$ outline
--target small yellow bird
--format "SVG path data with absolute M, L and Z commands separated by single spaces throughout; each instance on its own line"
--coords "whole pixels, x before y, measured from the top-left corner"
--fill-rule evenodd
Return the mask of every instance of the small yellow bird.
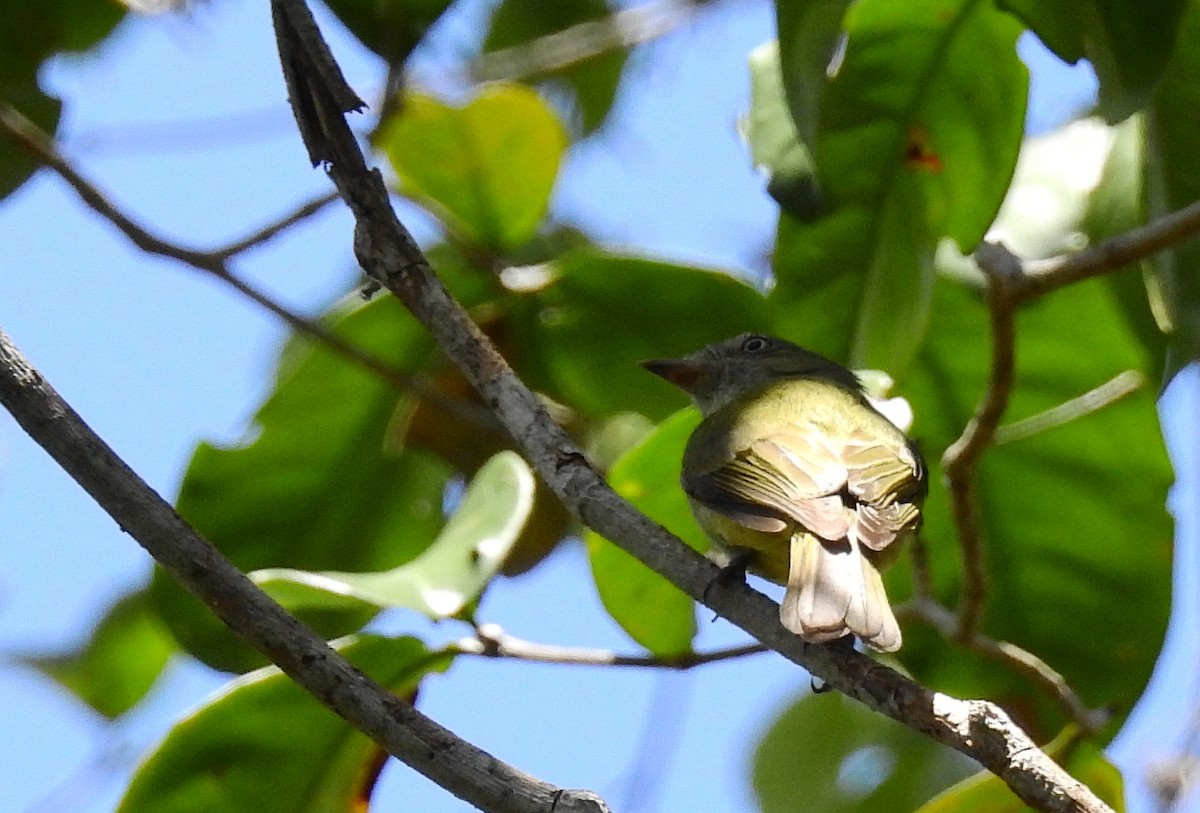
M 731 553 L 731 567 L 744 567 L 787 588 L 780 610 L 781 624 L 810 642 L 827 642 L 852 633 L 877 651 L 894 651 L 901 646 L 901 633 L 886 596 L 879 572 L 896 560 L 904 540 L 917 529 L 927 488 L 926 468 L 920 453 L 901 431 L 869 403 L 856 376 L 845 367 L 781 339 L 755 334 L 745 334 L 705 347 L 683 358 L 646 361 L 642 366 L 689 393 L 704 416 L 684 451 L 681 482 L 698 522 L 719 548 Z

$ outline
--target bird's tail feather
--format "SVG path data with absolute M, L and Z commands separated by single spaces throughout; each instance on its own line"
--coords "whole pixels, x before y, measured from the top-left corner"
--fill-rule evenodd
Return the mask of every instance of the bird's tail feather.
M 797 533 L 792 538 L 788 587 L 779 612 L 785 627 L 811 642 L 828 642 L 850 633 L 878 651 L 894 651 L 901 646 L 901 633 L 889 605 L 879 572 L 863 554 L 853 538 L 831 544 L 807 533 Z

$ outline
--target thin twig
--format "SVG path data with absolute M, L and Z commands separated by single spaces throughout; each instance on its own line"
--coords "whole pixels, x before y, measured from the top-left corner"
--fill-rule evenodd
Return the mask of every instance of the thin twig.
M 913 598 L 895 608 L 896 616 L 902 620 L 911 617 L 926 621 L 944 636 L 957 641 L 961 645 L 999 661 L 1030 677 L 1053 697 L 1068 716 L 1077 723 L 1084 732 L 1091 734 L 1099 730 L 1109 717 L 1103 710 L 1090 710 L 1059 673 L 1035 655 L 1008 642 L 996 641 L 977 632 L 963 637 L 958 616 L 934 600 L 927 551 L 923 540 L 919 535 L 912 541 L 910 554 L 913 572 Z
M 716 566 L 649 519 L 613 491 L 535 395 L 523 383 L 436 276 L 409 232 L 396 216 L 381 174 L 369 168 L 344 118 L 332 105 L 293 105 L 302 133 L 321 133 L 315 147 L 328 157 L 327 171 L 355 215 L 355 253 L 367 274 L 402 300 L 431 333 L 447 357 L 457 365 L 521 447 L 543 480 L 575 516 L 693 597 L 839 691 L 974 758 L 1005 781 L 1024 802 L 1045 811 L 1109 811 L 1088 788 L 1056 765 L 995 705 L 985 701 L 963 701 L 926 689 L 861 653 L 834 647 L 807 644 L 781 627 L 776 603 L 745 585 L 719 583 Z M 293 60 L 286 75 L 291 99 L 336 98 L 337 89 L 316 86 L 332 73 L 315 65 L 307 69 L 294 55 L 320 61 L 328 49 L 287 42 L 280 49 Z M 271 0 L 275 16 L 312 18 L 303 0 Z M 278 27 L 279 37 L 320 36 L 314 26 Z
M 1179 244 L 1200 234 L 1200 200 L 1182 209 L 1164 215 L 1145 225 L 1108 239 L 1078 252 L 1047 259 L 1027 261 L 1023 264 L 1021 281 L 1016 291 L 1017 300 L 1022 303 L 1067 285 L 1124 268 L 1130 264 L 1150 257 L 1159 251 Z
M 689 652 L 674 656 L 624 655 L 609 650 L 549 645 L 532 642 L 509 635 L 494 623 L 479 626 L 475 636 L 461 639 L 451 646 L 451 650 L 458 653 L 495 658 L 504 658 L 537 662 L 577 665 L 641 667 L 686 670 L 702 665 L 743 657 L 768 651 L 767 647 L 757 643 L 706 652 Z
M 958 612 L 960 637 L 966 639 L 975 633 L 981 623 L 985 609 L 987 588 L 982 537 L 974 493 L 974 474 L 979 458 L 991 444 L 1012 439 L 1012 433 L 1040 428 L 1042 421 L 1074 418 L 1074 410 L 1091 409 L 1122 396 L 1131 383 L 1127 378 L 1113 384 L 1113 390 L 1085 396 L 1087 400 L 1062 406 L 1063 411 L 1037 416 L 1039 424 L 1025 424 L 1020 430 L 997 430 L 1013 388 L 1015 344 L 1015 312 L 1021 305 L 1058 288 L 1121 269 L 1200 233 L 1200 201 L 1082 251 L 1044 260 L 1024 262 L 1001 244 L 983 244 L 974 256 L 986 279 L 992 326 L 992 350 L 989 376 L 984 394 L 961 436 L 946 450 L 942 462 L 963 557 L 963 583 Z
M 295 331 L 327 347 L 344 358 L 363 367 L 403 392 L 408 392 L 446 413 L 475 426 L 491 430 L 497 429 L 495 418 L 487 410 L 473 403 L 450 398 L 424 378 L 400 369 L 340 337 L 320 323 L 298 314 L 234 273 L 225 258 L 241 250 L 236 243 L 215 253 L 186 248 L 159 237 L 140 225 L 109 200 L 100 190 L 81 175 L 55 148 L 50 137 L 16 110 L 0 102 L 0 131 L 5 132 L 40 163 L 60 176 L 91 209 L 106 219 L 133 244 L 144 252 L 174 260 L 217 278 L 252 302 L 273 314 Z M 251 243 L 249 237 L 239 243 Z
M 182 247 L 155 236 L 135 222 L 114 205 L 93 185 L 83 178 L 55 148 L 50 137 L 22 114 L 7 104 L 0 103 L 0 127 L 36 160 L 59 175 L 79 196 L 87 206 L 110 222 L 136 246 L 144 252 L 171 258 L 188 265 L 212 273 L 214 268 L 219 266 L 208 253 Z
M 0 330 L 0 402 L 26 431 L 132 536 L 178 581 L 201 600 L 236 633 L 271 660 L 312 695 L 399 758 L 447 786 L 469 789 L 477 795 L 467 799 L 483 809 L 508 813 L 539 813 L 551 809 L 607 813 L 603 801 L 588 791 L 567 791 L 547 784 L 504 763 L 438 725 L 347 662 L 322 639 L 276 603 L 188 524 L 92 431 Z
M 995 445 L 1000 445 L 1024 439 L 1063 425 L 1106 407 L 1144 387 L 1147 381 L 1143 374 L 1134 370 L 1126 370 L 1100 385 L 1078 396 L 1037 414 L 997 427 L 994 436 Z
M 335 191 L 326 193 L 298 206 L 290 213 L 263 227 L 242 239 L 234 241 L 222 248 L 214 249 L 209 253 L 217 259 L 226 260 L 269 241 L 280 233 L 317 213 L 331 203 L 341 200 Z
M 942 463 L 951 503 L 952 514 L 962 552 L 963 580 L 958 617 L 958 634 L 964 641 L 974 635 L 982 621 L 986 603 L 987 587 L 982 536 L 974 493 L 974 472 L 979 458 L 991 443 L 1012 391 L 1014 376 L 1016 298 L 1013 291 L 1021 272 L 1020 261 L 1003 246 L 985 243 L 976 253 L 976 259 L 988 282 L 988 302 L 991 319 L 992 347 L 988 382 L 983 396 L 962 434 L 944 453 Z
M 960 633 L 958 616 L 931 598 L 917 596 L 896 608 L 897 616 L 917 618 L 924 621 L 944 636 L 958 642 L 965 647 L 1002 663 L 1033 680 L 1057 702 L 1067 716 L 1088 734 L 1094 734 L 1108 721 L 1109 715 L 1106 711 L 1089 709 L 1069 685 L 1065 678 L 1044 661 L 1026 650 L 1008 642 L 998 641 L 976 632 L 965 638 Z

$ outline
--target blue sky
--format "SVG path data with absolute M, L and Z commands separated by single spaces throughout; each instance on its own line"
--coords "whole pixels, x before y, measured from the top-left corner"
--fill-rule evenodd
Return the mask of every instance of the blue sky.
M 284 330 L 280 324 L 218 283 L 178 264 L 143 255 L 79 203 L 60 180 L 44 172 L 0 205 L 0 325 L 98 432 L 158 491 L 170 498 L 199 439 L 236 439 L 263 393 Z M 67 151 L 87 176 L 143 224 L 185 245 L 206 248 L 235 239 L 329 187 L 323 173 L 310 169 L 286 108 L 264 3 L 198 3 L 188 17 L 130 19 L 96 55 L 57 61 L 43 72 L 44 86 L 70 100 L 62 131 Z M 682 674 L 460 660 L 449 674 L 426 682 L 420 703 L 437 720 L 521 768 L 561 785 L 593 788 L 623 811 L 754 809 L 745 774 L 751 750 L 765 724 L 809 684 L 804 673 L 769 655 Z M 636 83 L 619 99 L 615 135 L 584 144 L 571 156 L 553 206 L 557 216 L 583 225 L 601 242 L 732 268 L 752 268 L 770 245 L 775 211 L 736 134 L 736 118 L 748 107 L 747 53 L 773 34 L 767 3 L 719 5 L 635 59 Z M 5 415 L 0 415 L 0 653 L 43 651 L 75 645 L 112 599 L 145 581 L 151 562 Z M 137 755 L 223 679 L 195 665 L 176 665 L 144 706 L 110 728 L 28 669 L 0 660 L 0 783 L 12 811 L 111 810 Z M 1127 768 L 1174 752 L 1191 710 L 1197 658 L 1181 643 L 1197 640 L 1196 422 L 1195 369 L 1173 391 L 1173 445 L 1182 480 L 1173 502 L 1190 513 L 1180 559 L 1190 578 L 1176 589 L 1186 620 L 1176 625 L 1149 703 L 1114 752 Z M 568 546 L 534 574 L 489 592 L 480 616 L 530 640 L 632 650 L 599 606 L 579 549 Z M 349 216 L 337 206 L 240 261 L 238 271 L 302 312 L 317 313 L 355 279 Z M 1027 42 L 1024 50 L 1035 67 L 1030 129 L 1045 130 L 1086 105 L 1094 86 L 1086 70 L 1066 70 Z M 385 793 L 404 796 L 407 810 L 459 810 L 467 807 L 400 765 L 385 774 Z M 326 30 L 352 84 L 373 99 L 383 70 L 326 16 Z M 450 19 L 425 60 L 436 65 L 470 49 L 477 12 Z M 445 639 L 463 631 L 401 615 L 388 627 Z M 729 624 L 703 622 L 699 647 L 716 647 L 744 640 Z M 428 239 L 430 226 L 419 213 L 405 209 L 402 216 Z

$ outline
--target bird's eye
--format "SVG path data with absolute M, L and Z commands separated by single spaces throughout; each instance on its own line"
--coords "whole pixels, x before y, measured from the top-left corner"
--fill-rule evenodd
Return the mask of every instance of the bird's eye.
M 750 336 L 743 341 L 742 346 L 742 351 L 753 353 L 761 352 L 767 348 L 768 342 L 766 338 L 759 336 Z

